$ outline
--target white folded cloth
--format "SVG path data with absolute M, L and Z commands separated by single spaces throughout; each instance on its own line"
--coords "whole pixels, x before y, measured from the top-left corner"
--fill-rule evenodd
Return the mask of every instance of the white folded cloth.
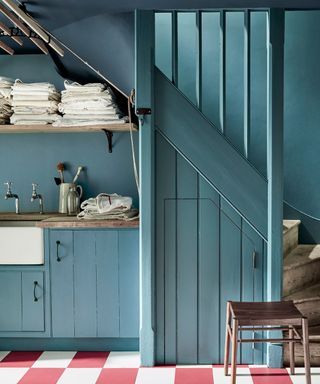
M 14 113 L 10 118 L 11 125 L 12 124 L 47 124 L 52 123 L 56 121 L 60 118 L 60 116 L 56 114 L 52 114 L 46 113 L 37 115 L 35 114 L 18 114 Z
M 112 194 L 101 193 L 97 197 L 88 199 L 81 204 L 81 208 L 83 211 L 78 214 L 78 219 L 109 219 L 132 220 L 137 218 L 139 214 L 138 210 L 132 208 L 132 198 L 116 194 Z
M 53 125 L 58 127 L 65 126 L 91 126 L 98 125 L 117 124 L 121 124 L 128 123 L 128 119 L 127 117 L 112 119 L 111 118 L 107 120 L 91 120 L 65 119 L 60 117 L 60 119 L 54 122 Z
M 100 83 L 90 83 L 83 85 L 80 84 L 76 82 L 71 82 L 65 79 L 64 84 L 66 91 L 79 92 L 83 93 L 86 92 L 90 92 L 88 93 L 95 92 L 100 92 L 104 90 L 106 88 L 104 84 Z
M 47 90 L 48 92 L 51 91 L 56 91 L 56 89 L 54 85 L 50 83 L 45 82 L 35 83 L 25 83 L 20 80 L 20 79 L 16 79 L 12 87 L 12 90 L 24 90 L 29 91 L 27 90 L 39 91 L 43 91 Z

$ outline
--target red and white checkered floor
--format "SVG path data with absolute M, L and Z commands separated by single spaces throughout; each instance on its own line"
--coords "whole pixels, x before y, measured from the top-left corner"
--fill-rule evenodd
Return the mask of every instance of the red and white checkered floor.
M 182 384 L 229 384 L 231 377 L 224 377 L 222 366 L 171 366 L 148 368 L 140 367 L 140 361 L 139 354 L 135 352 L 76 352 L 47 351 L 43 352 L 0 352 L 0 384 L 51 384 L 55 383 L 64 384 Z M 237 384 L 305 384 L 303 369 L 298 368 L 295 376 L 289 376 L 287 369 L 268 369 L 264 367 L 250 366 L 242 366 L 238 368 Z M 312 376 L 313 384 L 320 383 L 320 368 L 312 368 Z

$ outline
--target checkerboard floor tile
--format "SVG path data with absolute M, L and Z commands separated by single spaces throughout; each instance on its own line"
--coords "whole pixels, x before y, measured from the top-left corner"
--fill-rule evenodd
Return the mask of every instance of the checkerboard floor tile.
M 136 352 L 91 352 L 61 351 L 48 351 L 18 352 L 0 351 L 0 383 L 7 384 L 110 384 L 230 384 L 230 376 L 225 378 L 222 365 L 192 365 L 162 366 L 150 368 L 140 366 L 140 355 Z M 237 370 L 237 384 L 305 384 L 304 368 L 296 368 L 296 375 L 291 376 L 288 369 L 269 369 L 263 366 L 239 366 Z M 320 368 L 312 368 L 312 384 L 320 383 Z

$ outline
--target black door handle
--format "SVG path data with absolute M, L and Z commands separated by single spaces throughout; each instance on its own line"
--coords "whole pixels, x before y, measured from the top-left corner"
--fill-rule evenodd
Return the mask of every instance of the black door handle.
M 56 242 L 56 258 L 57 262 L 60 262 L 61 261 L 61 257 L 59 255 L 59 247 L 61 243 L 58 239 Z
M 34 288 L 33 292 L 34 298 L 34 302 L 37 302 L 38 301 L 38 297 L 36 295 L 36 287 L 38 286 L 38 282 L 36 281 L 34 281 Z

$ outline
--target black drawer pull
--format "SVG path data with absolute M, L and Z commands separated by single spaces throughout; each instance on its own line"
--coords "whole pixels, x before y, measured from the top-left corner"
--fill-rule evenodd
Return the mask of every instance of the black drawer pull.
M 59 261 L 60 263 L 61 259 L 59 255 L 59 247 L 61 243 L 58 239 L 56 242 L 56 259 L 58 263 Z
M 33 292 L 34 298 L 34 302 L 37 302 L 38 300 L 37 296 L 36 295 L 36 287 L 38 286 L 38 282 L 36 281 L 34 281 L 34 288 Z

